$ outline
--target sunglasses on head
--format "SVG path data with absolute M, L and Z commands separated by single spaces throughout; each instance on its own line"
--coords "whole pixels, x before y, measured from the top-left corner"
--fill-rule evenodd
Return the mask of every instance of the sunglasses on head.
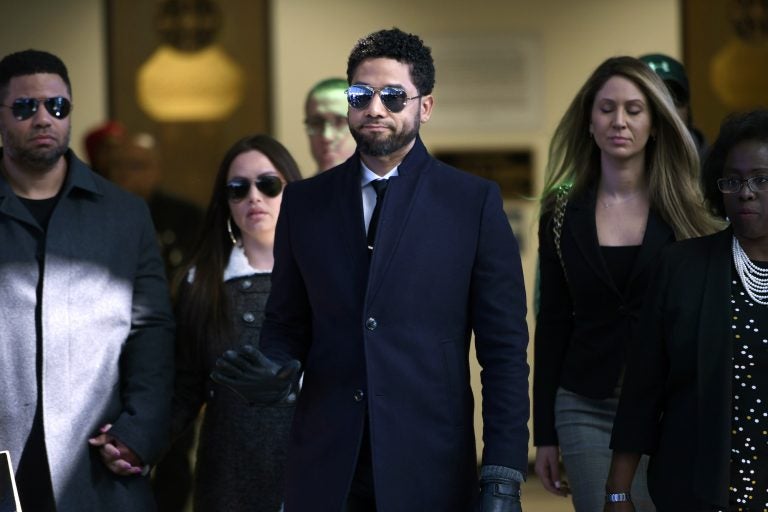
M 421 95 L 414 96 L 409 98 L 406 91 L 402 87 L 388 86 L 377 88 L 366 85 L 356 84 L 351 86 L 345 91 L 349 106 L 355 109 L 364 109 L 369 106 L 375 94 L 378 93 L 382 103 L 387 110 L 393 113 L 399 113 L 404 109 L 409 100 L 418 99 Z
M 273 175 L 263 175 L 254 180 L 250 180 L 242 177 L 233 178 L 226 185 L 227 196 L 229 200 L 236 201 L 243 200 L 250 192 L 252 182 L 260 192 L 269 197 L 276 197 L 282 192 L 283 186 L 283 182 L 279 176 Z
M 72 104 L 67 98 L 60 96 L 48 98 L 21 98 L 17 99 L 10 105 L 2 105 L 3 107 L 10 108 L 13 116 L 18 120 L 21 121 L 31 118 L 38 110 L 40 102 L 42 103 L 49 114 L 58 119 L 63 119 L 67 117 L 71 111 Z

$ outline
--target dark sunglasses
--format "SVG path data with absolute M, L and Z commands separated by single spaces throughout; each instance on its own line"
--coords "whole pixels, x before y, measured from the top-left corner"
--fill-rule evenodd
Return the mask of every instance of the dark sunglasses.
M 418 99 L 421 95 L 414 96 L 409 98 L 406 91 L 402 87 L 387 86 L 379 88 L 372 87 L 367 85 L 356 84 L 351 86 L 345 91 L 349 106 L 355 109 L 364 109 L 369 106 L 375 94 L 378 93 L 382 103 L 387 110 L 393 113 L 399 113 L 404 109 L 409 100 Z
M 10 108 L 13 115 L 17 120 L 21 121 L 31 118 L 38 110 L 40 102 L 42 103 L 49 114 L 59 119 L 63 119 L 67 117 L 71 111 L 72 104 L 67 98 L 59 96 L 48 98 L 21 98 L 17 99 L 10 105 L 2 105 L 3 107 Z
M 238 177 L 231 180 L 226 184 L 227 198 L 232 201 L 239 201 L 247 197 L 250 192 L 252 182 L 260 192 L 269 197 L 276 197 L 282 192 L 283 186 L 283 182 L 280 177 L 273 175 L 263 175 L 252 181 L 246 178 Z

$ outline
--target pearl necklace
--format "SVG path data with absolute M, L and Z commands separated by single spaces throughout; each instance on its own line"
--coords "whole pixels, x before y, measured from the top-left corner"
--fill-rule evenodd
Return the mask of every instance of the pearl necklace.
M 768 305 L 768 269 L 762 268 L 754 264 L 746 254 L 735 236 L 732 243 L 733 261 L 743 286 L 751 299 L 755 302 L 764 305 Z

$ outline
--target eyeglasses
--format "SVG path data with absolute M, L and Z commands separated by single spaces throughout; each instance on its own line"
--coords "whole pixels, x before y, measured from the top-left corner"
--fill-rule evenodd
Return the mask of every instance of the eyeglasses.
M 17 99 L 10 105 L 0 105 L 3 107 L 10 108 L 13 115 L 17 120 L 22 121 L 31 118 L 38 110 L 40 102 L 44 105 L 49 114 L 59 119 L 63 119 L 67 117 L 71 111 L 72 104 L 69 99 L 61 96 L 47 98 L 21 98 Z
M 305 127 L 307 134 L 311 136 L 324 134 L 327 128 L 330 127 L 333 132 L 339 133 L 348 129 L 347 116 L 335 115 L 328 117 L 316 116 L 305 119 Z
M 280 177 L 273 175 L 263 175 L 252 181 L 243 177 L 234 178 L 226 184 L 227 197 L 231 201 L 239 201 L 247 197 L 250 192 L 252 182 L 260 192 L 269 197 L 276 197 L 282 192 L 283 186 L 283 182 Z
M 724 193 L 739 193 L 745 183 L 750 191 L 755 192 L 763 192 L 768 191 L 768 175 L 758 175 L 746 179 L 730 178 L 721 178 L 717 180 L 717 185 L 719 190 Z
M 364 109 L 369 106 L 375 94 L 378 93 L 382 103 L 387 110 L 393 113 L 399 113 L 404 109 L 408 101 L 420 98 L 422 96 L 407 97 L 407 93 L 402 87 L 387 86 L 379 88 L 372 87 L 367 85 L 356 84 L 351 86 L 345 91 L 349 106 L 355 109 Z

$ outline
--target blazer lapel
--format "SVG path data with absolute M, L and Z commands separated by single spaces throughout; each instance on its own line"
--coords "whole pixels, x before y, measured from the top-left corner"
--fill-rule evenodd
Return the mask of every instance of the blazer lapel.
M 649 265 L 653 265 L 657 263 L 659 258 L 660 252 L 665 246 L 675 241 L 674 232 L 652 208 L 649 213 L 645 232 L 640 250 L 638 254 L 628 281 L 626 285 L 630 286 L 633 280 Z
M 576 245 L 599 279 L 618 294 L 615 284 L 609 273 L 600 249 L 596 228 L 595 217 L 595 211 L 596 197 L 594 189 L 590 188 L 586 193 L 569 200 L 566 210 L 565 223 L 573 237 Z

